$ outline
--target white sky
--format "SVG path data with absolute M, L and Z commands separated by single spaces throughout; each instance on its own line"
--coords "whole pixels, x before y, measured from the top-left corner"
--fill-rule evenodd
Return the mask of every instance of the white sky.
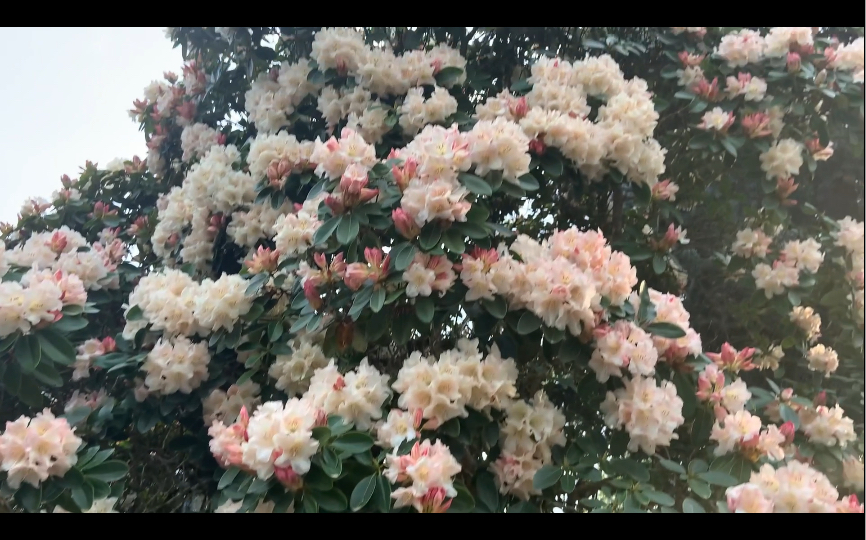
M 47 197 L 60 186 L 60 176 L 64 173 L 75 179 L 87 159 L 103 165 L 117 157 L 129 159 L 136 154 L 144 159 L 146 152 L 144 136 L 127 113 L 134 99 L 141 99 L 144 87 L 151 81 L 161 79 L 163 71 L 173 71 L 180 76 L 182 61 L 180 49 L 173 49 L 162 28 L 5 28 L 3 34 L 7 45 L 0 54 L 0 63 L 5 69 L 4 84 L 0 86 L 0 111 L 4 126 L 0 134 L 0 221 L 15 223 L 17 214 L 26 199 L 37 196 Z

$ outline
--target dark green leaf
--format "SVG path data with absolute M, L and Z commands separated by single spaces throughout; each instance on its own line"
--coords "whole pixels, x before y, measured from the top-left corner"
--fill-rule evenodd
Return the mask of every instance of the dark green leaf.
M 372 291 L 370 299 L 370 307 L 373 312 L 376 313 L 380 311 L 384 305 L 386 294 L 384 288 L 380 287 L 375 287 Z
M 323 223 L 316 232 L 313 237 L 313 245 L 319 245 L 325 243 L 331 236 L 337 228 L 342 219 L 342 216 L 335 216 L 330 218 Z
M 489 313 L 494 317 L 498 319 L 504 318 L 507 312 L 507 305 L 505 299 L 500 296 L 495 296 L 493 300 L 482 299 L 482 304 Z
M 650 479 L 650 474 L 648 469 L 642 464 L 632 459 L 619 459 L 609 463 L 611 469 L 618 474 L 623 475 L 627 475 L 639 482 L 648 482 Z
M 308 492 L 312 495 L 320 508 L 329 512 L 339 513 L 345 510 L 348 505 L 345 495 L 340 491 L 335 489 L 327 492 L 316 492 L 312 491 Z
M 704 508 L 698 502 L 691 498 L 686 497 L 682 504 L 682 508 L 684 513 L 705 513 Z
M 75 362 L 76 352 L 74 347 L 70 341 L 61 334 L 49 327 L 36 334 L 43 354 L 48 358 L 53 361 L 63 365 L 71 365 Z
M 27 373 L 32 372 L 40 362 L 41 356 L 41 347 L 38 338 L 34 335 L 27 335 L 18 339 L 13 354 L 21 368 L 22 372 Z
M 659 254 L 655 254 L 653 257 L 653 261 L 652 265 L 653 267 L 653 271 L 657 274 L 661 274 L 665 271 L 667 264 L 663 256 Z
M 353 511 L 357 511 L 364 507 L 369 502 L 372 497 L 377 485 L 377 475 L 374 474 L 364 478 L 356 485 L 350 497 L 350 506 Z
M 563 471 L 561 467 L 553 465 L 545 465 L 536 472 L 533 479 L 533 488 L 537 490 L 543 490 L 556 484 L 559 480 L 563 473 Z
M 423 323 L 427 324 L 432 321 L 434 314 L 435 306 L 432 298 L 428 297 L 417 297 L 415 300 L 415 308 L 418 319 Z
M 343 245 L 347 245 L 356 238 L 359 231 L 359 222 L 357 217 L 353 214 L 344 216 L 336 230 L 336 236 L 339 243 Z
M 394 269 L 398 271 L 403 271 L 411 264 L 416 252 L 416 248 L 412 244 L 404 242 L 394 247 L 389 254 L 394 265 Z
M 536 331 L 541 325 L 541 321 L 537 316 L 527 310 L 521 316 L 517 325 L 517 330 L 519 334 L 526 335 Z
M 498 511 L 499 503 L 499 492 L 496 486 L 492 474 L 486 471 L 481 471 L 476 478 L 476 492 L 478 501 L 490 511 L 494 513 Z
M 85 476 L 88 478 L 93 478 L 106 482 L 110 482 L 118 480 L 124 477 L 128 472 L 128 466 L 122 461 L 112 460 L 114 461 L 106 461 L 85 471 Z
M 711 470 L 706 472 L 700 473 L 696 476 L 702 480 L 710 484 L 725 487 L 731 487 L 737 485 L 739 482 L 735 478 L 728 474 L 717 470 Z
M 493 192 L 492 188 L 489 183 L 482 178 L 469 173 L 458 173 L 458 180 L 471 192 L 477 195 L 484 196 L 490 196 Z
M 675 324 L 663 322 L 649 324 L 646 328 L 646 331 L 656 336 L 672 339 L 677 339 L 686 336 L 686 332 L 681 328 Z

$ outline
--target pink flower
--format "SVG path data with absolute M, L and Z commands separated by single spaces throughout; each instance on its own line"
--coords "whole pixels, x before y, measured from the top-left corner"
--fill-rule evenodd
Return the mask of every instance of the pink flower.
M 392 213 L 392 218 L 398 232 L 405 238 L 411 240 L 417 237 L 420 233 L 420 229 L 410 215 L 401 208 L 396 208 Z
M 767 114 L 758 112 L 744 117 L 741 121 L 741 126 L 750 138 L 758 138 L 772 135 L 772 131 L 770 128 L 770 118 Z
M 279 254 L 279 250 L 272 250 L 263 246 L 259 246 L 258 250 L 251 260 L 248 260 L 244 263 L 252 274 L 257 274 L 263 272 L 271 273 L 276 270 L 278 264 Z
M 800 71 L 801 67 L 801 56 L 796 52 L 789 52 L 787 56 L 787 69 L 789 73 L 795 73 Z
M 755 368 L 751 361 L 751 358 L 755 352 L 755 348 L 746 348 L 739 352 L 726 342 L 722 347 L 720 353 L 706 353 L 706 356 L 710 358 L 716 365 L 723 369 L 727 369 L 735 373 L 741 370 L 745 371 L 749 371 Z
M 343 278 L 347 286 L 354 291 L 359 290 L 369 276 L 369 270 L 368 266 L 362 263 L 352 263 L 347 265 Z
M 312 281 L 306 281 L 303 286 L 304 294 L 310 305 L 314 310 L 318 311 L 322 308 L 323 302 L 320 294 L 314 282 Z

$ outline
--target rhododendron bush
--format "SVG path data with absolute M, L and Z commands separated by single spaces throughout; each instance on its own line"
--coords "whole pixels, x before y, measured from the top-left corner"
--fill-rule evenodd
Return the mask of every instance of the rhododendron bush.
M 129 113 L 145 134 L 148 156 L 86 166 L 76 180 L 66 176 L 51 200 L 28 200 L 0 243 L 0 362 L 4 427 L 0 436 L 0 494 L 8 511 L 122 512 L 863 512 L 863 197 L 863 28 L 168 28 L 187 61 L 180 76 L 169 72 L 146 88 Z

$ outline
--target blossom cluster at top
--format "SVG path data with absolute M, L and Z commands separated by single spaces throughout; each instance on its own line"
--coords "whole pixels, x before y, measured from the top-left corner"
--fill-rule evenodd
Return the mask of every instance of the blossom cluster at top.
M 618 64 L 607 54 L 570 63 L 559 59 L 540 58 L 531 68 L 531 75 L 527 80 L 533 87 L 525 97 L 516 98 L 507 89 L 476 107 L 476 115 L 481 122 L 499 119 L 517 122 L 535 150 L 543 152 L 546 147 L 556 147 L 590 179 L 599 179 L 610 167 L 615 168 L 635 182 L 653 186 L 665 169 L 664 161 L 665 151 L 652 136 L 659 118 L 645 81 L 639 78 L 626 80 Z M 592 110 L 587 103 L 587 96 L 605 101 L 598 109 L 595 122 L 586 118 Z

